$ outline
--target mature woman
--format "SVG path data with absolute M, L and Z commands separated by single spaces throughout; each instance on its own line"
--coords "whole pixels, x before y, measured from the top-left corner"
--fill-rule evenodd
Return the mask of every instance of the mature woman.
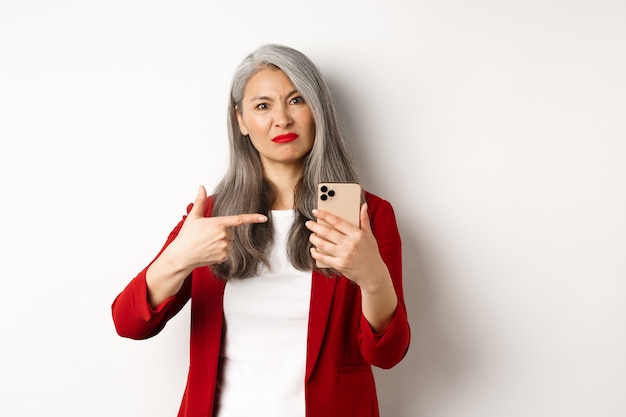
M 379 416 L 372 365 L 388 369 L 398 363 L 407 352 L 410 336 L 402 289 L 401 252 L 400 238 L 391 204 L 369 193 L 363 192 L 359 227 L 327 212 L 315 209 L 318 182 L 360 182 L 339 128 L 328 88 L 315 65 L 303 54 L 286 46 L 266 45 L 253 52 L 239 65 L 232 84 L 229 111 L 230 167 L 210 198 L 202 185 L 188 213 L 174 229 L 156 259 L 135 277 L 113 302 L 113 318 L 119 335 L 140 340 L 156 335 L 191 297 L 191 340 L 189 374 L 179 416 L 290 416 L 360 416 Z M 331 268 L 315 268 L 316 260 Z

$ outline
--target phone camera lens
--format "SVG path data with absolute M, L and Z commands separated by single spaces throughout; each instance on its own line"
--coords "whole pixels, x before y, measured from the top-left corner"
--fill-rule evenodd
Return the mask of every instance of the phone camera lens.
M 322 190 L 320 191 L 324 193 L 328 191 L 328 187 L 327 186 L 323 186 L 319 189 Z
M 322 201 L 326 201 L 328 198 L 329 197 L 325 194 L 324 194 L 320 196 L 320 198 Z
M 334 190 L 330 190 L 329 192 L 328 190 L 328 194 L 330 197 L 334 197 L 335 196 L 335 192 Z

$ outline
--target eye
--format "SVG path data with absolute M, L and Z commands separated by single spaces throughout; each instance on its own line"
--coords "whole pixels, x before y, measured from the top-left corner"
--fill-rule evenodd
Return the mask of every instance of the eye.
M 290 99 L 289 103 L 292 104 L 301 104 L 305 103 L 305 101 L 301 96 L 297 96 Z
M 255 106 L 255 109 L 260 110 L 265 110 L 269 108 L 269 104 L 265 103 L 260 103 Z

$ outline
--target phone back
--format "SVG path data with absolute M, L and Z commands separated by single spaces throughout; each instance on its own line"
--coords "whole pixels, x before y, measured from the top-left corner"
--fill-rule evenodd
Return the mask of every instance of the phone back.
M 347 221 L 353 225 L 359 227 L 360 223 L 361 188 L 359 184 L 353 183 L 320 183 L 318 187 L 317 204 L 317 208 L 331 213 Z M 316 265 L 320 268 L 328 268 L 329 266 L 317 260 Z M 333 227 L 320 219 L 319 218 L 318 223 Z
M 317 208 L 330 212 L 358 227 L 360 216 L 361 190 L 360 185 L 355 183 L 320 183 L 318 188 Z

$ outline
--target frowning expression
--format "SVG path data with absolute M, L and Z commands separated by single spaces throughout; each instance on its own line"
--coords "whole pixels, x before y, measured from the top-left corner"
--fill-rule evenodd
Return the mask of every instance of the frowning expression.
M 237 116 L 240 129 L 244 135 L 248 135 L 254 147 L 259 153 L 264 169 L 269 169 L 278 165 L 292 165 L 301 166 L 304 158 L 312 149 L 315 136 L 315 124 L 312 110 L 283 71 L 278 69 L 265 68 L 257 72 L 248 80 Z

